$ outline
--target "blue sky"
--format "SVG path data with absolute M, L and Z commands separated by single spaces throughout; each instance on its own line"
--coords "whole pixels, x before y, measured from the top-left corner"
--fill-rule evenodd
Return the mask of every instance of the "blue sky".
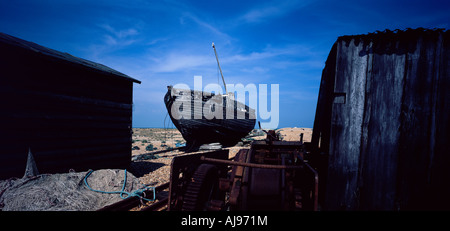
M 450 18 L 450 1 L 383 1 L 346 1 L 210 1 L 106 1 L 84 0 L 56 1 L 2 1 L 0 3 L 0 31 L 33 42 L 86 59 L 101 63 L 139 80 L 143 83 L 134 85 L 133 127 L 163 127 L 166 110 L 162 100 L 167 86 L 183 82 L 193 87 L 193 76 L 203 75 L 203 85 L 218 82 L 218 70 L 211 43 L 215 42 L 226 83 L 233 84 L 279 84 L 280 127 L 313 127 L 321 73 L 330 50 L 338 36 L 367 33 L 385 29 L 428 28 L 449 28 Z

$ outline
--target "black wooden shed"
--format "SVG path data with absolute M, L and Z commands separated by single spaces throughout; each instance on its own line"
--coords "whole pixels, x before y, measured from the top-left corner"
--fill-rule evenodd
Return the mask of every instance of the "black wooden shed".
M 11 177 L 19 177 L 24 174 L 28 150 L 32 152 L 40 173 L 46 173 L 67 172 L 71 169 L 79 171 L 90 169 L 111 168 L 126 168 L 131 161 L 133 84 L 141 82 L 103 65 L 35 44 L 0 32 L 0 179 Z
M 364 35 L 339 37 L 332 48 L 323 71 L 316 113 L 312 142 L 315 147 L 320 147 L 322 155 L 326 155 L 328 163 L 321 173 L 326 172 L 323 178 L 322 196 L 324 209 L 337 210 L 367 210 L 450 209 L 450 32 L 439 29 L 409 29 L 404 31 L 387 31 Z

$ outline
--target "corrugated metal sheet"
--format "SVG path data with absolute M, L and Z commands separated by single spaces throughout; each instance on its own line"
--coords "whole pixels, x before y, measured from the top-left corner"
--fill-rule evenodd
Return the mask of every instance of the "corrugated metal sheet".
M 370 210 L 418 209 L 450 209 L 450 188 L 447 184 L 450 180 L 450 149 L 448 143 L 450 139 L 450 31 L 416 29 L 418 30 L 388 31 L 368 35 L 340 37 L 332 48 L 323 72 L 314 127 L 313 145 L 320 146 L 322 151 L 328 155 L 328 170 L 324 205 L 327 209 Z
M 126 168 L 130 162 L 131 156 L 132 92 L 134 82 L 140 82 L 105 66 L 81 59 L 0 33 L 0 104 L 2 108 L 0 115 L 0 178 L 14 177 L 22 176 L 25 168 L 27 151 L 30 147 L 35 159 L 40 173 L 66 172 L 70 169 L 81 170 L 104 168 Z

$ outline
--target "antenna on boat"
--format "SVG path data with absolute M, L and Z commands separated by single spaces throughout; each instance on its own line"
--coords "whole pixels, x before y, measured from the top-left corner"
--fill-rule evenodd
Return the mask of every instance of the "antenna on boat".
M 223 82 L 225 90 L 225 94 L 227 94 L 227 90 L 225 82 L 222 71 L 220 66 L 218 57 L 214 42 L 213 41 L 212 46 L 214 50 L 217 62 L 220 72 Z

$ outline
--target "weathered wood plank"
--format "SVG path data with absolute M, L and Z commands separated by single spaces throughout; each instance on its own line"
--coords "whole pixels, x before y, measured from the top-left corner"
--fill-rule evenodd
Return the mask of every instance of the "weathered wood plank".
M 340 37 L 336 43 L 337 49 L 329 53 L 336 53 L 335 82 L 323 81 L 324 77 L 333 78 L 328 60 L 323 73 L 319 98 L 320 112 L 325 112 L 324 105 L 329 105 L 331 126 L 329 145 L 329 159 L 324 208 L 329 209 L 391 210 L 402 209 L 449 209 L 450 203 L 448 181 L 450 177 L 450 151 L 448 143 L 450 135 L 450 104 L 450 74 L 450 40 L 449 31 L 419 29 L 393 32 L 389 31 L 366 35 Z M 333 84 L 335 96 L 328 93 L 327 98 L 333 97 L 333 105 L 325 102 L 323 89 L 327 89 Z M 326 126 L 325 115 L 315 116 L 321 119 L 320 126 L 316 120 L 314 131 L 323 131 Z
M 380 54 L 373 52 L 372 62 L 367 77 L 368 85 L 365 90 L 368 98 L 364 110 L 365 112 L 364 125 L 362 129 L 366 135 L 361 151 L 361 155 L 364 156 L 360 167 L 361 176 L 359 185 L 360 189 L 360 209 L 374 209 L 393 208 L 393 204 L 395 199 L 395 194 L 397 162 L 397 155 L 400 123 L 399 120 L 401 109 L 401 102 L 403 94 L 403 87 L 405 54 L 397 54 L 393 51 L 388 54 Z M 394 43 L 395 50 L 403 44 L 393 41 L 387 41 Z
M 336 208 L 349 209 L 355 209 L 357 206 L 357 183 L 360 153 L 361 127 L 364 109 L 364 104 L 365 76 L 367 64 L 367 57 L 362 57 L 358 54 L 364 49 L 363 43 L 356 44 L 353 39 L 349 44 L 343 43 L 338 43 L 337 50 L 336 76 L 334 86 L 334 94 L 332 108 L 331 128 L 330 157 L 330 162 L 328 178 L 331 183 L 335 177 L 339 184 L 333 184 L 333 191 L 327 191 L 329 204 L 339 201 L 339 203 L 332 206 Z M 335 198 L 343 197 L 341 201 Z

